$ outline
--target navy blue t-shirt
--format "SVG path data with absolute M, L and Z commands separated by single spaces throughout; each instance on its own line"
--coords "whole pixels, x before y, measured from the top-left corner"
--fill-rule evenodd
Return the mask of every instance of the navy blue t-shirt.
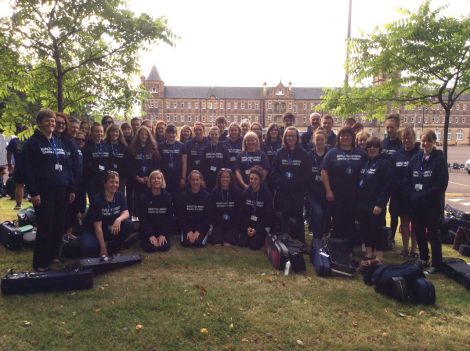
M 176 141 L 172 144 L 165 142 L 159 145 L 159 150 L 162 158 L 161 160 L 163 172 L 164 172 L 166 177 L 171 174 L 177 174 L 179 178 L 181 174 L 182 162 L 182 156 L 187 154 L 186 146 L 182 142 Z
M 104 192 L 100 192 L 94 196 L 90 204 L 90 207 L 87 214 L 87 224 L 92 227 L 94 222 L 102 221 L 102 226 L 105 227 L 111 226 L 114 222 L 120 215 L 124 211 L 128 210 L 126 198 L 122 192 L 117 191 L 114 196 L 113 201 L 109 202 L 106 200 Z
M 249 172 L 251 168 L 257 165 L 261 167 L 265 170 L 269 170 L 270 164 L 269 166 L 269 161 L 265 153 L 261 149 L 253 152 L 243 151 L 238 155 L 236 160 L 235 169 L 240 171 L 241 174 L 245 183 L 248 184 L 249 180 Z
M 6 150 L 12 154 L 15 166 L 19 166 L 21 161 L 22 150 L 24 145 L 24 141 L 22 141 L 16 137 L 13 137 L 9 142 L 6 148 Z
M 328 172 L 329 179 L 331 188 L 333 192 L 337 191 L 344 192 L 356 191 L 359 183 L 360 173 L 366 158 L 365 152 L 357 148 L 350 150 L 346 150 L 336 147 L 327 152 L 323 160 L 322 169 Z
M 236 157 L 237 159 L 238 154 L 242 152 L 242 148 L 243 138 L 239 137 L 237 140 L 233 141 L 229 139 L 223 143 L 227 149 L 228 151 L 229 162 L 229 166 L 232 171 L 235 171 Z
M 197 170 L 201 171 L 201 162 L 202 152 L 205 147 L 209 143 L 207 138 L 204 137 L 202 140 L 197 140 L 194 138 L 190 140 L 186 143 L 186 147 L 188 156 L 188 173 L 193 170 Z

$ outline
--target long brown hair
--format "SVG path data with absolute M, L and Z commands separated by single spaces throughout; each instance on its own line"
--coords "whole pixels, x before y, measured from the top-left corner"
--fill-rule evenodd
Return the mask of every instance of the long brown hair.
M 133 140 L 131 144 L 129 149 L 131 154 L 136 157 L 138 150 L 141 147 L 140 142 L 140 134 L 143 130 L 147 132 L 149 137 L 148 138 L 145 146 L 144 147 L 145 152 L 149 153 L 153 155 L 157 158 L 160 159 L 160 155 L 157 144 L 154 137 L 152 135 L 151 130 L 147 127 L 143 125 L 139 127 Z
M 111 131 L 116 130 L 117 130 L 119 134 L 118 139 L 118 144 L 119 144 L 126 147 L 127 149 L 128 145 L 124 137 L 123 133 L 121 129 L 118 125 L 114 124 L 113 124 L 108 127 L 107 128 L 105 134 L 106 134 L 105 139 L 108 143 L 111 143 L 110 136 Z

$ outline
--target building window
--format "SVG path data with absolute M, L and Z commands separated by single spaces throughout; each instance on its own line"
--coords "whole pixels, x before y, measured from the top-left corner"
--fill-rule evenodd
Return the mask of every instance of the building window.
M 236 102 L 234 102 L 234 109 L 238 109 L 238 103 Z
M 272 109 L 272 103 L 270 102 L 268 102 L 268 109 Z
M 413 123 L 414 123 L 415 120 L 414 117 L 410 117 L 410 122 Z
M 259 109 L 259 104 L 257 101 L 255 104 L 255 109 Z
M 304 116 L 303 119 L 303 123 L 306 124 L 307 122 L 307 117 Z
M 187 119 L 188 122 L 191 122 L 191 116 L 188 116 Z
M 175 101 L 173 104 L 173 108 L 176 109 L 177 108 L 177 104 Z
M 221 100 L 220 105 L 220 109 L 223 109 L 224 108 L 224 104 Z
M 197 102 L 196 101 L 194 105 L 195 109 L 198 109 L 199 107 L 199 103 Z
M 250 101 L 248 104 L 248 109 L 251 110 L 252 108 L 252 104 Z
M 202 118 L 202 122 L 206 122 L 206 119 L 204 115 Z
M 461 123 L 465 123 L 466 120 L 465 117 L 462 117 L 461 119 Z
M 421 119 L 422 121 L 421 117 L 417 117 L 417 123 L 421 123 Z
M 459 123 L 459 119 L 456 115 L 455 120 L 455 124 L 458 124 Z
M 183 124 L 185 122 L 184 115 L 181 115 L 180 118 L 180 120 Z
M 157 93 L 157 88 L 156 87 L 152 87 L 151 90 L 151 92 L 155 93 L 156 91 Z
M 289 110 L 292 110 L 292 103 L 289 103 Z
M 449 129 L 448 134 L 448 141 L 452 140 L 452 133 Z
M 428 117 L 425 117 L 424 119 L 424 123 L 427 124 L 428 122 Z
M 187 108 L 190 109 L 191 109 L 191 102 L 188 102 L 187 104 Z
M 437 141 L 441 141 L 441 131 L 439 130 L 435 130 L 435 134 L 436 134 Z
M 407 117 L 404 117 L 404 123 L 407 123 Z
M 462 141 L 463 139 L 463 131 L 462 129 L 458 129 L 456 133 L 456 140 L 458 141 Z
M 305 101 L 303 104 L 303 109 L 306 110 L 307 110 L 307 104 Z
M 210 116 L 210 121 L 212 124 L 215 120 L 215 117 L 213 116 L 214 115 Z
M 169 101 L 167 101 L 166 104 L 166 108 L 169 109 L 171 105 Z
M 206 103 L 204 100 L 202 103 L 202 109 L 206 109 Z
M 184 103 L 183 101 L 180 105 L 181 109 L 184 109 Z
M 229 110 L 231 109 L 231 104 L 229 101 L 226 106 L 228 111 Z
M 245 104 L 243 101 L 241 104 L 241 109 L 244 110 L 245 108 Z

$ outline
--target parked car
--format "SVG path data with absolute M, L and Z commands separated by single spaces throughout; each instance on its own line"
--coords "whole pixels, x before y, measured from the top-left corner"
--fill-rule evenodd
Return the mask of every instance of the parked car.
M 468 174 L 470 174 L 470 159 L 466 161 L 464 169 L 465 168 L 467 170 Z

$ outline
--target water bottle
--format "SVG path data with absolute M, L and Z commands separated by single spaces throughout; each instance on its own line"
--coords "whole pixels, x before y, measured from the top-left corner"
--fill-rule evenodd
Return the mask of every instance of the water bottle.
M 288 260 L 285 265 L 284 274 L 286 276 L 288 276 L 290 273 L 291 268 L 291 264 L 290 260 Z

